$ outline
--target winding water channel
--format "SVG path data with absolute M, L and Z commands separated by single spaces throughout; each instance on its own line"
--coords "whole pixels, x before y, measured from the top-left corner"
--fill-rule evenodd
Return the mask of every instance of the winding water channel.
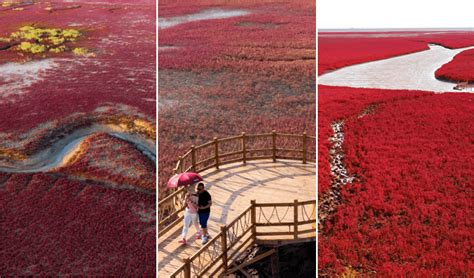
M 450 49 L 434 44 L 429 44 L 429 50 L 422 51 L 414 53 L 381 60 L 348 66 L 322 75 L 317 78 L 320 85 L 343 86 L 361 88 L 396 89 L 429 91 L 436 92 L 461 92 L 454 89 L 455 84 L 439 80 L 435 78 L 435 71 L 445 64 L 452 60 L 454 56 L 461 52 L 474 47 L 470 47 L 455 49 Z M 467 90 L 463 92 L 471 92 L 473 91 Z
M 156 164 L 156 155 L 155 144 L 153 140 L 145 138 L 142 136 L 135 134 L 129 133 L 117 126 L 107 125 L 94 125 L 90 127 L 79 129 L 54 143 L 50 146 L 28 158 L 27 160 L 8 165 L 0 165 L 0 171 L 4 172 L 19 173 L 23 173 L 46 172 L 52 169 L 65 165 L 68 161 L 79 149 L 80 144 L 90 136 L 97 133 L 106 133 L 112 136 L 131 143 L 153 163 Z
M 217 19 L 221 19 L 242 16 L 250 14 L 250 12 L 246 10 L 229 10 L 219 9 L 210 9 L 201 11 L 197 13 L 165 18 L 159 18 L 158 25 L 159 29 L 164 29 L 172 27 L 181 24 L 196 21 Z

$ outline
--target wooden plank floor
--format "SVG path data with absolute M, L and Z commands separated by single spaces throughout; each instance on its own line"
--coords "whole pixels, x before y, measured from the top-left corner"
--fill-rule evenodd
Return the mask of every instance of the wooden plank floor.
M 220 225 L 228 223 L 250 206 L 250 200 L 255 199 L 257 203 L 282 202 L 293 202 L 296 198 L 300 201 L 314 200 L 316 193 L 316 167 L 314 163 L 303 164 L 297 161 L 281 160 L 273 163 L 270 159 L 260 161 L 249 161 L 245 166 L 241 163 L 223 165 L 220 170 L 211 169 L 202 173 L 207 189 L 212 196 L 213 204 L 211 208 L 211 215 L 208 226 L 211 237 L 219 231 Z M 200 240 L 194 240 L 195 228 L 191 227 L 188 236 L 188 246 L 183 246 L 178 243 L 180 236 L 182 225 L 177 226 L 159 238 L 158 264 L 160 277 L 167 277 L 182 265 L 183 259 L 189 257 L 201 248 Z M 289 215 L 293 215 L 290 211 Z

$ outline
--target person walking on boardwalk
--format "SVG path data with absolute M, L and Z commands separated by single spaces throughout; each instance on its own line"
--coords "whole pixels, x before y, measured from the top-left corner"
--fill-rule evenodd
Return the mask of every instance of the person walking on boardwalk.
M 208 191 L 206 191 L 204 187 L 204 183 L 200 182 L 197 187 L 198 195 L 198 210 L 199 222 L 201 226 L 202 231 L 201 234 L 202 234 L 201 239 L 202 244 L 204 244 L 208 241 L 209 237 L 207 226 L 207 223 L 210 216 L 210 208 L 212 204 L 211 196 Z
M 198 194 L 196 194 L 193 186 L 189 186 L 187 189 L 187 192 L 183 201 L 185 206 L 184 219 L 184 223 L 181 236 L 182 239 L 178 242 L 184 245 L 187 243 L 186 240 L 187 234 L 190 226 L 193 225 L 196 229 L 196 239 L 200 239 L 200 231 L 198 221 L 198 216 L 197 212 L 198 208 Z

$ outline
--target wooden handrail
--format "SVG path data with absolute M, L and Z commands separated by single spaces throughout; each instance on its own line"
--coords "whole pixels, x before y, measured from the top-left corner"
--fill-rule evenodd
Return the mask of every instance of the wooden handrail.
M 253 199 L 249 208 L 248 208 L 228 224 L 222 226 L 219 233 L 194 254 L 190 257 L 184 260 L 183 265 L 178 268 L 170 277 L 181 277 L 190 278 L 192 274 L 192 270 L 196 269 L 194 275 L 199 277 L 204 276 L 214 277 L 215 274 L 224 273 L 231 267 L 238 252 L 243 248 L 251 246 L 261 236 L 287 236 L 292 235 L 296 240 L 300 235 L 317 232 L 315 228 L 309 229 L 300 229 L 299 226 L 310 224 L 316 225 L 316 214 L 310 216 L 310 220 L 299 219 L 298 212 L 300 207 L 307 205 L 316 205 L 316 201 L 312 200 L 300 202 L 297 199 L 290 203 L 257 203 Z M 292 232 L 283 232 L 279 231 L 267 232 L 259 232 L 256 228 L 266 226 L 258 222 L 256 216 L 256 208 L 266 208 L 271 207 L 281 207 L 285 206 L 294 209 L 293 222 L 282 222 L 281 219 L 277 218 L 280 223 L 270 223 L 272 227 L 280 224 L 283 226 L 292 225 L 294 228 Z M 240 227 L 242 229 L 238 235 L 233 234 L 229 242 L 230 231 Z M 244 228 L 249 212 L 250 214 L 249 226 Z M 203 263 L 200 256 L 209 257 L 209 261 Z M 216 254 L 216 244 L 220 243 L 220 253 Z M 251 235 L 246 239 L 239 243 L 250 230 Z
M 267 137 L 272 136 L 272 133 L 263 133 L 261 134 L 250 134 L 246 135 L 250 138 L 250 137 L 253 138 Z
M 274 161 L 281 159 L 299 160 L 305 163 L 308 161 L 315 162 L 316 153 L 315 148 L 310 151 L 307 149 L 308 141 L 313 140 L 316 147 L 315 136 L 307 136 L 305 132 L 301 135 L 293 134 L 277 133 L 274 129 L 271 133 L 255 134 L 247 134 L 244 132 L 240 135 L 223 138 L 219 138 L 215 137 L 212 141 L 196 146 L 193 145 L 184 155 L 178 157 L 178 160 L 172 174 L 176 174 L 188 171 L 200 172 L 212 168 L 220 169 L 218 168 L 224 164 L 241 162 L 245 164 L 250 160 L 270 159 Z M 177 207 L 174 211 L 169 211 L 159 214 L 158 222 L 162 224 L 158 235 L 165 233 L 160 231 L 167 231 L 163 225 L 167 223 L 172 223 L 166 217 L 177 211 L 181 212 L 182 208 Z M 176 196 L 176 191 L 158 202 L 158 210 L 170 209 L 170 205 L 166 202 L 173 202 L 171 196 Z M 284 145 L 282 147 L 278 145 L 282 137 L 290 140 L 294 140 L 295 145 L 299 145 L 298 141 L 302 142 L 302 148 L 298 148 Z M 223 142 L 227 144 L 234 142 L 237 149 L 231 150 L 225 150 L 221 149 Z M 266 144 L 251 144 L 251 140 L 261 140 L 266 139 Z M 204 158 L 197 155 L 206 150 Z M 307 156 L 311 153 L 311 157 Z M 208 148 L 214 146 L 213 148 Z
M 174 226 L 178 224 L 181 217 L 177 217 L 180 212 L 184 210 L 181 201 L 183 199 L 183 195 L 185 191 L 184 188 L 180 188 L 172 193 L 172 194 L 166 197 L 162 200 L 158 202 L 159 211 L 158 212 L 158 224 L 159 236 L 165 233 Z
M 249 148 L 248 143 L 249 139 L 256 138 L 272 138 L 272 145 L 267 148 L 259 148 L 258 150 L 272 150 L 272 158 L 275 160 L 279 158 L 276 152 L 296 152 L 296 149 L 292 149 L 278 148 L 277 138 L 301 138 L 303 142 L 303 148 L 297 151 L 305 153 L 306 155 L 307 151 L 306 145 L 308 140 L 316 140 L 315 136 L 308 136 L 305 131 L 302 135 L 278 133 L 275 130 L 270 133 L 256 134 L 245 134 L 244 132 L 240 135 L 223 138 L 214 137 L 212 141 L 196 146 L 192 146 L 183 156 L 180 156 L 174 169 L 174 173 L 178 173 L 184 170 L 182 166 L 183 162 L 190 156 L 192 157 L 191 165 L 197 168 L 194 170 L 198 172 L 201 170 L 195 165 L 200 163 L 196 161 L 195 153 L 214 144 L 214 150 L 213 155 L 200 160 L 214 160 L 214 167 L 218 168 L 221 165 L 226 164 L 226 161 L 220 161 L 219 149 L 220 143 L 235 141 L 240 141 L 240 149 L 235 151 L 237 153 L 241 153 L 242 157 L 241 161 L 245 163 L 252 158 L 247 156 L 248 152 L 256 151 L 253 149 Z M 303 164 L 307 160 L 305 154 L 303 157 L 296 156 L 291 159 L 298 160 L 302 160 Z M 310 161 L 315 162 L 315 159 L 310 159 Z
M 229 223 L 226 225 L 231 226 L 235 224 L 235 223 L 247 213 L 248 213 L 248 211 L 252 209 L 253 206 L 252 205 L 250 206 L 246 209 L 233 220 Z
M 243 136 L 241 135 L 238 135 L 229 137 L 221 138 L 217 139 L 220 141 L 218 142 L 224 142 L 233 140 L 238 139 L 239 139 Z

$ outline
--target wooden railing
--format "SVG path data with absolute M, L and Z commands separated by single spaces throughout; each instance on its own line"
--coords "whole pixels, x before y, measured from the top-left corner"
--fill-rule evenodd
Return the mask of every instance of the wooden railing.
M 184 155 L 179 157 L 176 166 L 173 171 L 174 174 L 191 171 L 196 172 L 201 172 L 211 168 L 219 169 L 220 165 L 239 162 L 246 164 L 247 161 L 263 159 L 271 159 L 275 162 L 278 159 L 300 160 L 304 165 L 308 162 L 315 162 L 316 158 L 316 138 L 305 133 L 300 135 L 288 134 L 283 134 L 272 131 L 271 133 L 261 134 L 251 134 L 247 135 L 244 131 L 241 135 L 224 138 L 214 138 L 214 140 L 198 146 L 192 146 Z M 162 200 L 158 202 L 158 223 L 159 236 L 167 232 L 182 221 L 182 215 L 180 215 L 184 208 L 181 202 L 184 196 L 184 189 L 180 188 Z
M 251 205 L 230 223 L 221 227 L 220 232 L 216 235 L 198 251 L 190 257 L 185 259 L 183 263 L 170 277 L 183 277 L 185 278 L 207 276 L 205 277 L 215 277 L 232 271 L 240 267 L 234 264 L 242 251 L 248 248 L 256 242 L 274 239 L 281 241 L 288 240 L 297 240 L 303 237 L 311 240 L 315 238 L 316 234 L 316 200 L 300 202 L 297 199 L 290 203 L 257 203 L 252 199 Z

